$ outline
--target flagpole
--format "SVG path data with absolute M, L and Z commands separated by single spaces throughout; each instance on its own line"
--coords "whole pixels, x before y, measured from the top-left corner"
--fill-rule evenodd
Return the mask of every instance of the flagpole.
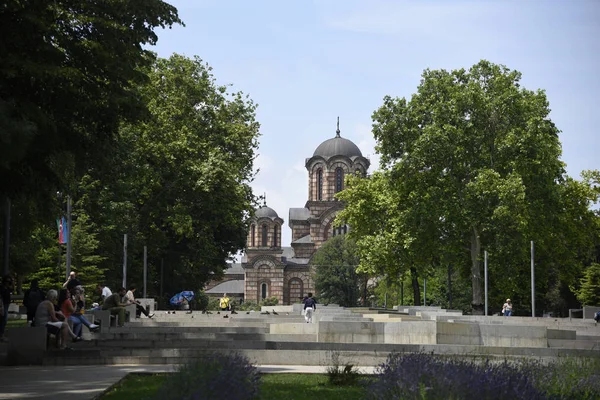
M 71 252 L 72 244 L 71 231 L 72 219 L 71 214 L 72 210 L 71 205 L 71 197 L 67 194 L 67 226 L 62 228 L 65 233 L 66 231 L 66 240 L 67 244 L 66 255 L 66 277 L 68 280 L 71 270 Z

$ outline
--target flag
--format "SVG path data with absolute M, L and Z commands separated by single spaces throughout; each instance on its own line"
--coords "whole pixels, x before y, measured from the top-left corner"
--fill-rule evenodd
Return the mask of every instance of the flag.
M 56 220 L 57 224 L 58 232 L 58 236 L 59 244 L 64 244 L 68 243 L 69 239 L 69 231 L 67 222 L 64 216 L 61 218 Z

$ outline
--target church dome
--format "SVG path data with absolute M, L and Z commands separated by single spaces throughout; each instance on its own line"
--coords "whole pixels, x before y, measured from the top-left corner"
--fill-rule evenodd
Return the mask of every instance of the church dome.
M 326 159 L 335 156 L 345 156 L 350 158 L 358 156 L 362 158 L 362 154 L 358 146 L 351 141 L 340 136 L 339 121 L 339 116 L 338 118 L 336 136 L 321 143 L 314 152 L 313 157 L 320 156 Z
M 337 156 L 343 156 L 352 157 L 357 156 L 362 157 L 362 153 L 356 144 L 349 140 L 338 136 L 335 137 L 327 140 L 320 144 L 314 152 L 313 156 L 320 156 L 326 158 Z
M 261 218 L 266 217 L 272 219 L 279 218 L 279 217 L 275 210 L 267 206 L 264 206 L 255 211 L 255 217 L 257 218 Z

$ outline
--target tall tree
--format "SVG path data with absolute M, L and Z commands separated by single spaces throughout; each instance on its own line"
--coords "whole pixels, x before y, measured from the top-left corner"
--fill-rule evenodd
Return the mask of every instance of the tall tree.
M 131 261 L 128 280 L 141 278 L 141 248 L 146 245 L 151 259 L 165 258 L 165 290 L 169 292 L 199 288 L 208 280 L 222 273 L 227 258 L 245 246 L 248 216 L 254 205 L 254 198 L 249 184 L 254 175 L 252 166 L 257 146 L 259 125 L 255 120 L 255 104 L 243 93 L 230 93 L 225 86 L 218 86 L 208 67 L 199 58 L 191 59 L 176 54 L 167 59 L 158 59 L 147 72 L 151 81 L 139 88 L 151 117 L 139 123 L 124 124 L 119 134 L 112 179 L 104 179 L 88 186 L 90 191 L 88 195 L 98 201 L 90 203 L 90 215 L 102 222 L 103 232 L 98 237 L 113 256 L 105 261 L 110 281 L 115 281 L 115 265 L 122 261 L 122 234 L 129 233 L 129 253 Z M 92 171 L 98 176 L 107 176 L 103 171 Z
M 444 266 L 451 262 L 458 266 L 465 265 L 465 255 L 471 262 L 465 273 L 471 277 L 473 312 L 483 312 L 482 249 L 490 251 L 504 293 L 517 293 L 525 302 L 526 289 L 522 282 L 528 281 L 528 253 L 530 240 L 535 240 L 542 283 L 551 266 L 576 265 L 580 268 L 582 259 L 567 250 L 572 243 L 584 253 L 591 242 L 582 239 L 576 244 L 559 234 L 567 219 L 574 227 L 575 215 L 566 217 L 564 210 L 566 205 L 564 166 L 560 160 L 561 148 L 556 127 L 549 118 L 548 102 L 543 91 L 530 91 L 520 87 L 521 73 L 483 60 L 468 70 L 426 70 L 416 93 L 410 99 L 385 97 L 383 105 L 373 115 L 373 130 L 385 175 L 387 191 L 382 192 L 391 199 L 387 226 L 378 237 L 391 236 L 403 251 L 405 260 L 416 265 Z M 353 209 L 353 195 L 342 193 L 338 197 L 347 202 L 349 211 Z M 589 228 L 581 235 L 591 235 Z
M 145 104 L 136 91 L 136 86 L 149 80 L 143 68 L 152 65 L 154 55 L 142 46 L 155 44 L 157 40 L 155 29 L 168 27 L 180 22 L 175 8 L 160 0 L 135 1 L 73 0 L 38 1 L 33 0 L 7 0 L 0 9 L 0 130 L 0 194 L 12 197 L 19 192 L 45 192 L 50 199 L 74 169 L 85 172 L 85 167 L 110 157 L 109 148 L 122 120 L 136 121 L 145 115 Z
M 315 275 L 316 289 L 321 303 L 333 303 L 349 307 L 357 305 L 360 296 L 359 285 L 361 282 L 360 275 L 356 272 L 359 262 L 358 250 L 354 241 L 345 235 L 338 235 L 325 242 L 316 252 L 312 259 L 312 263 L 315 268 Z

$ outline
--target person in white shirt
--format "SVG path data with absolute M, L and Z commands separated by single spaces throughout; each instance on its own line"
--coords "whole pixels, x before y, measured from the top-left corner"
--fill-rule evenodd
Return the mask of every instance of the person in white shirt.
M 133 285 L 130 285 L 129 289 L 125 295 L 122 300 L 123 303 L 130 304 L 135 304 L 136 306 L 136 317 L 139 318 L 140 314 L 143 313 L 146 317 L 150 318 L 154 317 L 154 314 L 149 314 L 147 310 L 137 301 L 135 299 L 134 293 L 136 290 L 136 286 L 132 284 Z
M 102 300 L 112 295 L 112 291 L 106 285 L 100 284 L 98 285 L 98 289 L 101 293 L 101 296 Z

